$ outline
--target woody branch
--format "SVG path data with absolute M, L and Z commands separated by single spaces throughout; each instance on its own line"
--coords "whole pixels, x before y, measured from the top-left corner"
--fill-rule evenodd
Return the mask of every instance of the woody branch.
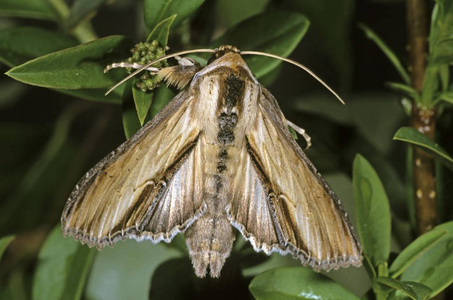
M 428 231 L 435 226 L 437 217 L 436 208 L 435 166 L 433 157 L 419 148 L 415 147 L 413 153 L 413 173 L 416 215 L 417 221 L 417 230 L 419 235 Z M 428 34 L 427 29 L 427 23 L 426 0 L 407 0 L 407 15 L 408 37 L 409 56 L 410 62 L 411 84 L 414 89 L 420 93 L 422 89 L 426 68 L 426 62 L 428 45 L 427 38 Z M 412 127 L 421 132 L 433 140 L 435 136 L 436 112 L 434 109 L 421 106 L 413 102 L 411 122 Z

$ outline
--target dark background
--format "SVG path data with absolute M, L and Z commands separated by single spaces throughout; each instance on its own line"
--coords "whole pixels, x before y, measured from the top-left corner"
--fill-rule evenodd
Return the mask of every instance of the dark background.
M 343 106 L 318 83 L 304 72 L 290 65 L 284 65 L 275 72 L 275 80 L 263 79 L 263 84 L 274 94 L 287 118 L 306 130 L 312 136 L 313 146 L 306 152 L 342 199 L 348 211 L 353 210 L 350 178 L 354 156 L 360 152 L 373 164 L 384 182 L 395 217 L 393 251 L 399 251 L 412 240 L 404 185 L 406 144 L 391 140 L 397 129 L 409 122 L 401 104 L 401 97 L 385 87 L 385 81 L 401 82 L 398 73 L 374 43 L 366 38 L 358 23 L 364 23 L 375 31 L 390 46 L 403 62 L 407 63 L 405 1 L 392 0 L 380 1 L 353 0 L 335 1 L 272 1 L 256 0 L 247 2 L 237 0 L 207 1 L 191 20 L 191 42 L 194 47 L 207 45 L 211 38 L 217 36 L 227 28 L 265 9 L 286 8 L 304 13 L 312 22 L 308 32 L 290 58 L 307 65 L 345 98 L 347 105 Z M 67 197 L 78 179 L 100 159 L 124 141 L 120 106 L 81 100 L 41 88 L 27 86 L 2 75 L 0 83 L 0 236 L 13 233 L 19 237 L 11 252 L 18 251 L 5 268 L 21 266 L 25 274 L 33 274 L 35 255 L 49 230 L 56 225 Z M 140 1 L 117 1 L 103 7 L 92 21 L 96 33 L 100 37 L 116 34 L 128 36 L 137 43 L 146 37 Z M 107 249 L 104 256 L 99 255 L 93 273 L 108 276 L 113 272 L 108 260 L 117 255 L 132 253 L 137 257 L 150 257 L 146 249 L 128 242 L 116 249 Z M 450 108 L 443 111 L 438 124 L 439 143 L 449 152 L 453 153 L 453 140 L 451 135 L 452 113 Z M 53 29 L 52 23 L 20 19 L 0 18 L 0 29 L 26 25 Z M 366 281 L 359 284 L 349 283 L 350 287 L 360 295 L 368 288 Z M 97 299 L 95 285 L 100 283 L 94 279 L 88 285 L 88 294 Z M 451 173 L 446 170 L 440 179 L 447 186 L 452 183 Z M 169 45 L 179 51 L 180 43 L 171 39 Z M 64 125 L 68 114 L 73 116 L 66 131 Z M 451 207 L 443 212 L 445 219 L 451 218 Z M 446 193 L 441 201 L 451 200 L 451 194 Z M 5 72 L 10 68 L 1 64 L 1 71 Z M 130 267 L 135 262 L 122 262 Z

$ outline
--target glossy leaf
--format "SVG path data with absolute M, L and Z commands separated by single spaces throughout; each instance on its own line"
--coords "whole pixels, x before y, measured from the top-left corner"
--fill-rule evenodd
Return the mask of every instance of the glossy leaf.
M 69 89 L 104 88 L 113 86 L 115 83 L 125 76 L 125 71 L 120 69 L 112 70 L 105 75 L 103 71 L 106 66 L 111 63 L 120 61 L 129 55 L 128 52 L 132 46 L 129 40 L 122 36 L 112 36 L 103 38 L 85 44 L 59 51 L 40 57 L 25 63 L 12 69 L 5 74 L 19 81 L 29 84 L 44 87 L 60 89 Z
M 145 21 L 147 28 L 151 30 L 153 28 L 162 20 L 176 14 L 177 16 L 172 26 L 177 26 L 189 16 L 198 9 L 198 8 L 205 0 L 144 0 L 144 11 Z
M 356 295 L 326 276 L 315 272 L 310 269 L 301 267 L 288 267 L 270 270 L 255 277 L 250 284 L 249 288 L 253 296 L 258 300 L 270 300 L 279 299 L 283 300 L 300 299 L 359 299 Z
M 40 251 L 38 264 L 33 283 L 32 300 L 56 300 L 63 299 L 72 300 L 81 299 L 82 293 L 88 277 L 89 273 L 96 251 L 95 249 L 91 249 L 70 238 L 64 238 L 61 231 L 60 226 L 58 226 L 49 235 Z
M 140 243 L 134 240 L 128 239 L 123 242 L 118 242 L 111 248 L 107 248 L 97 253 L 95 261 L 93 265 L 88 284 L 84 295 L 84 299 L 109 300 L 143 300 L 148 299 L 151 278 L 160 264 L 168 260 L 176 257 L 180 255 L 178 251 L 165 247 L 165 243 L 154 244 L 149 241 L 144 241 Z M 175 290 L 180 287 L 174 286 Z
M 432 289 L 431 297 L 443 290 L 444 288 L 453 283 L 453 250 L 453 222 L 449 222 L 438 226 L 418 238 L 402 251 L 392 265 L 390 269 L 392 277 L 396 277 L 401 274 L 399 279 L 403 281 L 414 281 L 425 285 Z
M 430 288 L 422 284 L 415 282 L 410 282 L 400 281 L 396 279 L 392 278 L 384 277 L 378 277 L 375 281 L 380 284 L 384 285 L 393 289 L 399 291 L 408 296 L 412 299 L 417 300 L 423 300 L 428 299 L 431 292 Z
M 249 19 L 237 25 L 228 31 L 221 37 L 213 42 L 212 47 L 216 47 L 224 44 L 237 46 L 241 50 L 250 50 L 261 51 L 286 57 L 293 51 L 307 31 L 309 26 L 309 21 L 306 17 L 299 13 L 273 10 Z M 281 62 L 280 60 L 253 55 L 244 57 L 248 65 L 256 77 L 259 78 L 274 70 Z
M 149 92 L 147 93 L 142 91 L 136 87 L 135 83 L 133 83 L 132 88 L 133 97 L 137 114 L 140 124 L 142 127 L 144 123 L 149 111 L 154 95 L 154 93 Z
M 132 89 L 131 84 L 127 84 L 124 94 L 122 102 L 122 119 L 123 127 L 125 134 L 126 138 L 128 139 L 134 135 L 140 128 L 140 121 L 138 117 L 132 93 L 128 90 Z
M 433 154 L 442 159 L 446 166 L 453 169 L 453 157 L 448 153 L 441 147 L 423 134 L 411 127 L 401 127 L 395 134 L 393 138 L 395 140 L 403 141 L 423 148 L 423 149 L 428 151 Z
M 177 16 L 178 15 L 173 15 L 163 20 L 158 24 L 157 24 L 147 38 L 147 42 L 149 42 L 153 40 L 157 40 L 164 48 L 167 46 L 168 38 L 171 26 Z
M 413 242 L 401 252 L 392 264 L 389 270 L 391 277 L 396 278 L 398 277 L 427 251 L 432 247 L 439 243 L 444 236 L 445 236 L 445 232 L 441 231 L 431 231 L 421 236 Z
M 410 84 L 410 77 L 407 71 L 400 61 L 396 55 L 384 41 L 372 30 L 367 26 L 363 24 L 359 24 L 359 28 L 363 30 L 368 38 L 372 40 L 380 49 L 393 65 L 405 83 Z
M 388 260 L 390 249 L 391 227 L 391 220 L 389 202 L 383 186 L 375 170 L 363 156 L 357 155 L 353 164 L 353 189 L 356 211 L 357 225 L 357 229 L 365 256 L 369 258 L 374 267 L 377 267 Z
M 6 236 L 0 239 L 0 262 L 2 257 L 2 256 L 9 244 L 13 241 L 15 237 L 12 235 L 8 236 Z
M 0 15 L 7 16 L 16 17 L 20 17 L 37 19 L 54 20 L 58 20 L 58 16 L 55 11 L 50 5 L 49 1 L 43 0 L 0 0 Z
M 0 61 L 11 67 L 19 65 L 27 61 L 52 52 L 75 46 L 78 44 L 76 40 L 69 36 L 62 33 L 47 30 L 34 27 L 16 27 L 0 31 Z
M 76 0 L 72 5 L 69 15 L 65 21 L 64 28 L 70 29 L 75 27 L 81 22 L 86 20 L 89 16 L 94 14 L 101 5 L 107 1 L 105 0 Z

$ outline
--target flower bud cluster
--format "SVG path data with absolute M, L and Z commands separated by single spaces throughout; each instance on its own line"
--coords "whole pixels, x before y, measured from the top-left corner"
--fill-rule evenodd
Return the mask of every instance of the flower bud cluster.
M 159 46 L 158 41 L 154 40 L 153 41 L 144 43 L 142 42 L 138 43 L 133 49 L 131 49 L 132 56 L 126 60 L 131 64 L 136 63 L 142 65 L 146 65 L 151 62 L 165 56 L 165 49 Z M 150 91 L 154 89 L 159 86 L 160 80 L 155 75 L 155 73 L 145 70 L 136 81 L 136 87 L 145 92 Z M 152 66 L 160 69 L 169 66 L 166 60 L 153 64 Z M 129 74 L 135 70 L 132 68 L 126 68 Z

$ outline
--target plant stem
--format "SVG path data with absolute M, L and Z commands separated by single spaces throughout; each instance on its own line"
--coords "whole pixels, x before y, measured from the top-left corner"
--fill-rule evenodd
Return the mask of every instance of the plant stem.
M 413 178 L 415 201 L 415 205 L 417 224 L 417 231 L 419 235 L 423 234 L 433 228 L 436 224 L 437 215 L 436 206 L 435 163 L 433 157 L 415 146 L 413 154 Z M 421 93 L 426 70 L 426 61 L 428 44 L 426 0 L 407 0 L 407 18 L 411 83 L 412 87 L 418 92 Z M 414 101 L 412 111 L 411 123 L 412 127 L 426 135 L 432 140 L 435 136 L 436 112 L 434 109 L 425 107 Z
M 432 156 L 418 147 L 414 147 L 413 156 L 413 174 L 415 203 L 415 207 L 417 222 L 417 232 L 420 235 L 432 229 L 436 224 L 437 217 L 436 202 L 435 167 L 435 163 Z M 424 109 L 414 105 L 412 113 L 412 126 L 430 138 L 430 139 L 434 139 L 436 118 L 434 110 Z

